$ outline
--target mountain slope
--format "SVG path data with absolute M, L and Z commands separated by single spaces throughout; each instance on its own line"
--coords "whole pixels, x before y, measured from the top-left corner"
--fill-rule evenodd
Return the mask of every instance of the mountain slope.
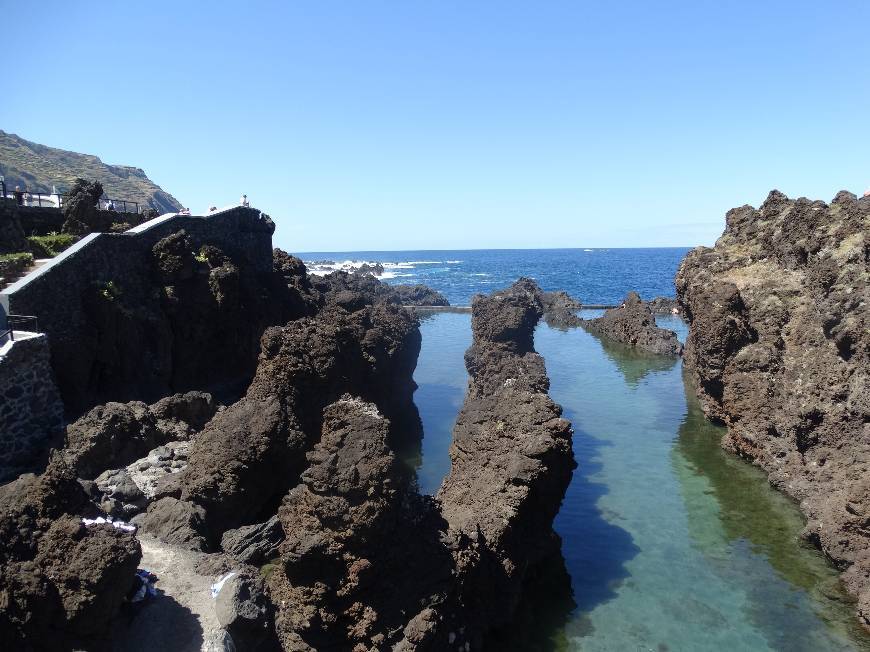
M 77 153 L 38 144 L 0 130 L 0 172 L 5 178 L 8 191 L 18 185 L 32 192 L 51 192 L 53 184 L 61 192 L 66 191 L 73 183 L 76 177 L 80 177 L 101 182 L 108 197 L 139 202 L 140 206 L 154 208 L 161 212 L 173 212 L 181 208 L 181 204 L 149 179 L 141 169 L 127 166 L 117 166 L 105 164 L 96 156 Z

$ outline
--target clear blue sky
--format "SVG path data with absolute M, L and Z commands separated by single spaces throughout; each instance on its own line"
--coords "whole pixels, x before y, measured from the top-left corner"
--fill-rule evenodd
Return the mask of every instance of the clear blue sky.
M 726 209 L 746 203 L 758 205 L 771 189 L 828 200 L 842 187 L 861 194 L 870 184 L 870 2 L 531 2 L 408 1 L 214 2 L 26 2 L 1 0 L 4 84 L 0 96 L 0 128 L 40 143 L 98 155 L 108 163 L 136 165 L 193 210 L 235 202 L 242 191 L 277 221 L 276 244 L 292 251 L 445 248 L 653 246 L 711 244 L 721 232 Z

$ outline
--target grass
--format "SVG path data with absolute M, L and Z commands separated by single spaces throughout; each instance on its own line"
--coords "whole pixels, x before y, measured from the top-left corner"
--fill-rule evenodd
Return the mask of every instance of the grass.
M 31 251 L 36 258 L 51 258 L 57 255 L 72 245 L 80 239 L 76 235 L 53 233 L 45 236 L 32 236 L 28 237 Z

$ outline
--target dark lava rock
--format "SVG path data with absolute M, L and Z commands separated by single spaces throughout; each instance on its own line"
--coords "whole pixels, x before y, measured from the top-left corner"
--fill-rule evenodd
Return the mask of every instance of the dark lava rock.
M 151 407 L 137 401 L 125 404 L 113 403 L 98 406 L 67 427 L 66 445 L 62 452 L 66 460 L 82 479 L 93 479 L 106 470 L 124 466 L 147 454 L 156 447 L 171 441 L 191 438 L 215 413 L 216 407 L 210 395 L 202 392 L 191 392 L 163 398 Z
M 654 314 L 662 314 L 681 315 L 682 311 L 677 298 L 657 297 L 646 303 L 650 310 Z
M 543 317 L 547 324 L 554 328 L 565 329 L 582 325 L 583 321 L 576 313 L 583 307 L 581 303 L 564 291 L 548 292 L 543 291 L 534 280 L 522 276 L 512 287 L 512 293 L 523 292 L 534 298 L 535 302 L 540 305 Z
M 457 420 L 450 452 L 451 470 L 436 496 L 451 530 L 474 542 L 481 560 L 468 566 L 461 555 L 456 564 L 466 574 L 463 601 L 466 606 L 462 617 L 469 625 L 464 634 L 475 648 L 487 630 L 508 624 L 522 594 L 522 586 L 528 570 L 559 551 L 561 541 L 551 528 L 574 469 L 570 423 L 561 417 L 561 408 L 546 395 L 549 385 L 543 360 L 532 348 L 533 330 L 544 309 L 529 280 L 522 280 L 510 288 L 487 297 L 475 296 L 472 308 L 473 343 L 465 357 L 471 380 L 465 403 Z
M 473 382 L 455 431 L 451 472 L 436 500 L 415 493 L 407 470 L 390 447 L 392 425 L 374 403 L 346 394 L 324 409 L 319 440 L 306 457 L 310 465 L 283 500 L 278 516 L 286 534 L 278 567 L 268 576 L 269 591 L 276 608 L 276 630 L 284 650 L 360 649 L 480 649 L 488 633 L 510 622 L 530 569 L 556 556 L 564 569 L 552 523 L 573 470 L 570 423 L 560 418 L 560 409 L 546 395 L 548 384 L 542 359 L 532 350 L 532 334 L 542 310 L 536 289 L 519 284 L 507 291 L 475 299 L 474 342 L 466 357 Z
M 254 572 L 238 572 L 225 581 L 215 600 L 215 610 L 219 623 L 230 635 L 237 650 L 253 651 L 279 649 L 272 624 L 272 606 L 265 593 L 263 580 L 254 568 Z
M 267 521 L 226 531 L 223 535 L 221 541 L 221 547 L 224 551 L 240 561 L 249 564 L 259 564 L 272 558 L 277 555 L 279 545 L 284 539 L 284 533 L 277 515 Z
M 374 401 L 387 415 L 412 410 L 413 373 L 420 344 L 420 335 L 416 319 L 400 307 L 388 304 L 365 305 L 351 311 L 331 304 L 315 317 L 289 322 L 286 327 L 269 329 L 264 335 L 258 372 L 245 397 L 216 416 L 194 442 L 183 481 L 182 499 L 204 506 L 215 543 L 225 530 L 249 523 L 273 501 L 275 505 L 305 467 L 305 455 L 319 435 L 323 407 L 351 389 Z M 419 436 L 419 416 L 406 422 Z
M 452 555 L 444 542 L 446 526 L 432 505 L 409 491 L 410 474 L 389 448 L 391 423 L 380 414 L 374 404 L 346 395 L 324 410 L 322 438 L 308 455 L 311 465 L 302 475 L 301 482 L 286 495 L 278 514 L 287 536 L 281 547 L 281 564 L 268 578 L 270 592 L 277 609 L 276 630 L 284 650 L 363 649 L 389 649 L 401 642 L 406 624 L 416 610 L 444 601 L 454 583 Z M 447 631 L 441 633 L 440 642 L 447 645 Z
M 71 469 L 58 456 L 54 456 L 42 476 L 26 475 L 0 488 L 0 604 L 0 637 L 7 649 L 46 650 L 90 649 L 94 639 L 104 634 L 111 619 L 117 614 L 125 595 L 132 585 L 134 573 L 141 557 L 140 547 L 132 533 L 119 530 L 109 525 L 83 526 L 80 513 L 88 508 L 87 497 Z
M 205 509 L 195 504 L 170 497 L 163 497 L 148 506 L 148 510 L 141 522 L 141 530 L 154 536 L 166 543 L 176 544 L 192 550 L 204 551 L 208 550 L 205 519 Z
M 422 284 L 410 285 L 408 284 L 388 285 L 399 304 L 409 306 L 450 306 L 449 301 L 440 293 Z
M 132 402 L 127 404 L 109 403 L 97 407 L 67 427 L 66 444 L 63 452 L 67 461 L 81 478 L 93 479 L 105 470 L 128 463 L 145 454 L 159 443 L 160 434 L 157 429 L 157 420 L 144 403 Z
M 655 319 L 648 305 L 642 302 L 638 294 L 630 291 L 620 307 L 606 310 L 602 317 L 583 321 L 583 326 L 591 332 L 648 352 L 663 355 L 681 355 L 683 347 L 674 332 L 656 326 Z
M 690 326 L 684 361 L 693 374 L 705 414 L 726 424 L 729 430 L 722 445 L 762 466 L 770 475 L 771 483 L 798 500 L 808 519 L 806 533 L 841 570 L 847 589 L 858 597 L 858 614 L 864 624 L 870 626 L 870 489 L 870 440 L 866 426 L 870 421 L 870 331 L 868 327 L 868 295 L 870 251 L 870 198 L 859 199 L 844 190 L 829 204 L 804 198 L 793 200 L 774 190 L 758 210 L 746 205 L 727 212 L 726 229 L 714 248 L 699 247 L 687 254 L 676 276 L 677 292 Z
M 70 233 L 80 235 L 90 232 L 108 230 L 111 220 L 101 220 L 97 202 L 103 193 L 103 187 L 99 181 L 88 181 L 78 177 L 65 197 L 63 206 L 64 222 L 61 230 L 65 233 Z
M 401 305 L 434 306 L 448 306 L 449 302 L 442 294 L 424 285 L 390 285 L 380 281 L 370 274 L 353 274 L 342 271 L 338 271 L 313 279 L 313 284 L 326 303 L 335 303 L 346 306 L 354 296 L 363 302 L 388 303 Z

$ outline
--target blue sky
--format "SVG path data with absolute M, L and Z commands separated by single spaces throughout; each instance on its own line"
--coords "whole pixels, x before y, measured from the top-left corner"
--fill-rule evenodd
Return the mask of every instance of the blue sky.
M 541 247 L 672 246 L 712 244 L 723 228 L 726 209 L 747 203 L 758 205 L 770 189 L 828 200 L 842 187 L 861 194 L 870 184 L 870 2 L 847 2 L 436 2 L 320 1 L 314 2 L 0 2 L 3 19 L 4 83 L 0 96 L 0 128 L 40 143 L 97 155 L 109 163 L 135 165 L 196 212 L 237 201 L 241 191 L 277 221 L 276 244 L 292 251 Z

